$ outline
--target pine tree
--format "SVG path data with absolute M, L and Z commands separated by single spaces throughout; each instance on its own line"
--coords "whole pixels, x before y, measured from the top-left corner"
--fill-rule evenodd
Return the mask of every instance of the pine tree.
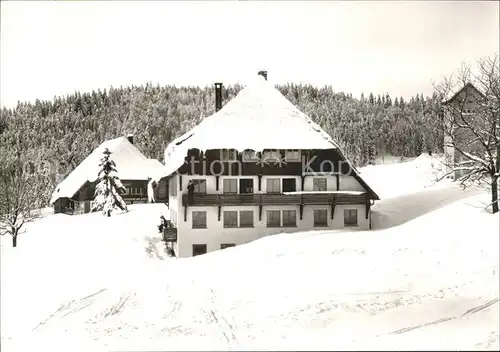
M 386 92 L 385 101 L 385 108 L 390 108 L 388 107 L 392 106 L 392 102 L 389 94 L 387 93 Z
M 125 203 L 121 197 L 118 191 L 126 191 L 117 175 L 116 164 L 110 157 L 112 153 L 106 148 L 103 153 L 99 166 L 101 168 L 98 175 L 98 183 L 96 187 L 95 196 L 92 211 L 102 211 L 104 215 L 111 216 L 111 212 L 115 209 L 118 208 L 122 210 L 128 211 Z

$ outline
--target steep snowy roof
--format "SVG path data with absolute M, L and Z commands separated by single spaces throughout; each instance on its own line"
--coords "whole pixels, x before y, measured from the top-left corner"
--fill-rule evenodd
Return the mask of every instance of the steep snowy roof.
M 202 150 L 217 149 L 235 149 L 241 152 L 246 149 L 252 149 L 258 151 L 265 149 L 323 149 L 338 148 L 329 135 L 290 102 L 271 84 L 261 76 L 257 76 L 254 81 L 247 85 L 239 94 L 216 113 L 206 118 L 191 130 L 173 141 L 167 147 L 165 153 L 165 161 L 168 170 L 174 171 L 181 166 L 188 149 L 195 148 Z
M 130 143 L 126 137 L 120 137 L 115 139 L 109 140 L 104 142 L 98 147 L 63 180 L 56 188 L 51 197 L 51 204 L 59 198 L 66 197 L 71 198 L 87 181 L 92 182 L 97 180 L 99 169 L 99 163 L 105 148 L 109 149 L 112 153 L 111 158 L 115 162 L 119 177 L 123 180 L 147 180 L 157 174 L 162 170 L 162 165 L 158 160 L 152 159 L 147 159 L 134 145 Z
M 317 124 L 310 118 L 298 109 L 277 90 L 270 82 L 258 75 L 234 98 L 213 115 L 207 117 L 191 130 L 171 142 L 165 150 L 165 168 L 153 179 L 156 181 L 177 171 L 183 164 L 189 149 L 198 149 L 204 151 L 214 149 L 234 149 L 240 152 L 248 149 L 259 151 L 266 149 L 301 149 L 305 150 L 320 149 L 339 149 L 342 155 L 345 155 L 329 135 Z M 358 173 L 351 163 L 352 168 Z

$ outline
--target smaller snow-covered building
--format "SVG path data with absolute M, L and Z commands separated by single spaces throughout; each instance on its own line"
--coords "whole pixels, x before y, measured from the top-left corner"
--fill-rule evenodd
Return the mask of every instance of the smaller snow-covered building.
M 170 218 L 177 235 L 166 242 L 178 257 L 189 257 L 250 242 L 264 236 L 285 232 L 347 228 L 370 229 L 371 204 L 380 198 L 361 177 L 358 171 L 346 158 L 342 150 L 328 134 L 284 97 L 267 79 L 267 72 L 261 71 L 236 97 L 223 106 L 221 99 L 222 84 L 215 83 L 215 113 L 207 117 L 191 130 L 171 142 L 165 150 L 165 168 L 151 181 L 152 185 L 168 182 Z
M 146 158 L 133 144 L 133 134 L 126 137 L 121 137 L 106 141 L 99 146 L 70 173 L 63 181 L 58 184 L 53 193 L 50 202 L 54 207 L 54 213 L 86 213 L 90 211 L 99 171 L 99 163 L 105 149 L 109 149 L 112 153 L 111 158 L 115 162 L 119 177 L 126 190 L 122 197 L 126 203 L 143 202 L 148 202 L 148 181 L 163 168 L 159 160 Z M 156 195 L 161 199 L 161 193 L 167 193 L 161 183 L 155 190 Z

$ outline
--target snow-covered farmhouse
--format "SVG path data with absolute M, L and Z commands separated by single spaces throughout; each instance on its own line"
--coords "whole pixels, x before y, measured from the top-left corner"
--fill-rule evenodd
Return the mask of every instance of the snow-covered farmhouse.
M 452 140 L 456 143 L 457 147 L 466 152 L 474 152 L 477 156 L 477 150 L 482 148 L 480 141 L 473 135 L 471 130 L 464 128 L 457 128 L 457 125 L 465 125 L 464 121 L 474 121 L 474 117 L 478 112 L 481 103 L 485 97 L 484 94 L 471 83 L 467 83 L 456 92 L 450 92 L 449 96 L 442 102 L 444 109 L 444 119 L 446 131 L 444 135 L 444 147 L 446 163 L 446 172 L 450 178 L 457 179 L 466 174 L 466 170 L 460 169 L 460 165 L 465 167 L 472 163 L 468 160 L 454 147 L 450 145 Z
M 90 212 L 99 170 L 99 163 L 105 149 L 109 149 L 112 153 L 111 158 L 115 162 L 118 174 L 127 192 L 121 196 L 126 203 L 147 202 L 148 198 L 147 186 L 150 179 L 162 169 L 162 165 L 158 160 L 146 158 L 133 144 L 133 134 L 126 137 L 121 137 L 106 141 L 99 146 L 58 185 L 52 195 L 50 203 L 54 206 L 54 214 L 63 212 L 74 214 Z M 167 188 L 159 187 L 155 190 L 158 197 L 162 197 Z
M 370 207 L 379 197 L 364 181 L 329 135 L 285 98 L 267 79 L 267 73 L 261 70 L 253 83 L 246 86 L 237 96 L 222 107 L 222 84 L 216 83 L 216 112 L 191 130 L 170 143 L 165 150 L 165 165 L 163 171 L 152 180 L 153 187 L 160 182 L 168 181 L 170 219 L 178 234 L 168 243 L 178 257 L 188 257 L 249 242 L 264 236 L 278 233 L 318 229 L 338 229 L 346 227 L 364 229 L 370 229 Z M 194 186 L 187 192 L 191 181 Z

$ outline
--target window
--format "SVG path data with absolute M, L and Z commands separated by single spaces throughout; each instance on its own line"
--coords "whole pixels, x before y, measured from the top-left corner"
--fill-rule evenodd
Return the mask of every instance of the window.
M 243 153 L 243 161 L 246 162 L 258 161 L 258 156 L 256 151 L 250 150 L 245 150 Z
M 194 189 L 194 193 L 206 193 L 206 180 L 204 179 L 193 179 Z
M 176 196 L 177 194 L 177 180 L 176 176 L 175 176 L 171 178 L 170 183 L 170 195 L 172 196 Z
M 286 161 L 301 161 L 300 155 L 300 151 L 298 150 L 287 150 L 285 155 Z
M 344 212 L 344 226 L 357 226 L 358 222 L 357 209 L 345 209 Z
M 252 194 L 253 192 L 253 179 L 240 179 L 239 181 L 239 185 L 240 189 L 239 190 L 241 194 Z
M 236 193 L 237 193 L 237 179 L 223 179 L 223 193 L 227 194 Z
M 267 193 L 280 193 L 280 179 L 278 178 L 269 178 L 271 179 L 267 179 Z
M 229 248 L 231 247 L 235 247 L 235 244 L 233 243 L 225 243 L 221 244 L 221 249 Z
M 222 149 L 221 152 L 221 158 L 219 158 L 223 161 L 228 161 L 237 160 L 237 155 L 236 150 L 230 149 Z
M 137 187 L 127 187 L 127 193 L 125 194 L 134 195 L 141 195 L 142 193 L 142 189 Z
M 193 256 L 202 255 L 207 253 L 207 245 L 205 244 L 193 244 L 192 249 Z
M 254 221 L 254 216 L 253 211 L 252 211 L 244 210 L 246 211 L 241 211 L 239 212 L 240 218 L 240 227 L 252 227 L 254 226 L 253 219 Z
M 268 210 L 267 213 L 267 227 L 280 227 L 281 223 L 280 214 L 282 213 L 278 210 Z
M 206 212 L 204 211 L 193 211 L 192 214 L 192 227 L 193 229 L 198 228 L 205 228 L 207 227 L 206 222 Z
M 295 192 L 296 190 L 296 179 L 294 178 L 284 178 L 282 181 L 282 186 L 283 192 Z
M 268 162 L 279 161 L 281 160 L 281 156 L 279 151 L 277 150 L 272 150 L 268 151 L 265 151 L 263 154 L 263 160 Z
M 283 210 L 283 227 L 296 227 L 296 210 Z
M 327 219 L 327 210 L 325 209 L 317 209 L 313 211 L 314 217 L 314 227 L 324 227 L 328 226 Z
M 314 178 L 313 181 L 313 191 L 326 191 L 327 189 L 327 179 L 325 178 Z
M 238 212 L 236 211 L 224 211 L 224 215 L 223 224 L 224 228 L 233 228 L 238 227 Z
M 177 225 L 177 212 L 172 209 L 170 209 L 170 218 L 172 222 L 175 228 Z

